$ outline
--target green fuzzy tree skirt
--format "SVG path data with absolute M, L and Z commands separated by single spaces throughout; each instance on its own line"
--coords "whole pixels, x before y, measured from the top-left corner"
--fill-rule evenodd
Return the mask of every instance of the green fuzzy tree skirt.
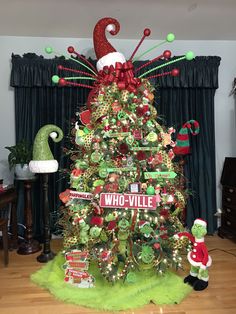
M 132 284 L 128 283 L 119 282 L 114 285 L 107 282 L 102 276 L 96 267 L 92 267 L 89 271 L 96 279 L 94 288 L 78 288 L 64 282 L 64 270 L 61 268 L 64 262 L 64 258 L 62 254 L 58 254 L 55 258 L 44 266 L 38 271 L 31 275 L 31 280 L 35 283 L 47 289 L 58 299 L 68 303 L 71 303 L 100 310 L 112 310 L 117 311 L 138 308 L 150 303 L 150 302 L 161 305 L 162 304 L 177 304 L 193 290 L 189 285 L 183 283 L 183 279 L 171 272 L 167 272 L 164 276 L 156 276 L 152 270 L 148 270 L 140 272 L 136 272 L 136 282 Z

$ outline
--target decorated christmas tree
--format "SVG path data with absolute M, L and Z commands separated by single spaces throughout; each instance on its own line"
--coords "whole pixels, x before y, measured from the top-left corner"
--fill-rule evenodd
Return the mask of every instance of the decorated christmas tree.
M 62 86 L 69 85 L 80 86 L 91 89 L 86 104 L 87 108 L 80 112 L 79 117 L 71 131 L 71 141 L 74 147 L 69 151 L 73 156 L 73 162 L 70 171 L 70 188 L 60 194 L 60 199 L 64 203 L 61 221 L 63 228 L 65 260 L 65 280 L 82 287 L 95 286 L 91 284 L 81 284 L 86 277 L 91 283 L 95 281 L 89 273 L 89 262 L 94 263 L 108 281 L 113 282 L 122 279 L 128 282 L 135 282 L 136 272 L 153 268 L 159 275 L 171 267 L 177 268 L 182 267 L 180 251 L 185 242 L 176 244 L 172 236 L 183 230 L 181 215 L 185 207 L 186 192 L 180 187 L 179 180 L 182 175 L 175 161 L 176 142 L 171 138 L 175 131 L 173 127 L 168 128 L 157 122 L 158 115 L 154 105 L 154 87 L 149 80 L 165 75 L 178 76 L 179 70 L 174 68 L 168 72 L 156 73 L 159 69 L 183 59 L 191 60 L 194 54 L 190 51 L 183 57 L 171 59 L 171 52 L 167 49 L 159 56 L 134 69 L 135 55 L 144 38 L 150 35 L 150 30 L 145 28 L 143 37 L 128 61 L 121 53 L 116 51 L 107 40 L 105 34 L 106 29 L 112 35 L 118 34 L 120 25 L 114 18 L 103 18 L 96 25 L 94 31 L 94 48 L 98 59 L 96 68 L 72 47 L 67 48 L 72 60 L 85 67 L 85 71 L 59 66 L 60 76 L 55 75 L 52 80 Z M 63 70 L 82 76 L 63 77 Z M 169 34 L 164 42 L 173 42 L 174 34 Z M 77 80 L 92 80 L 90 86 Z M 150 69 L 157 60 L 166 61 Z M 145 72 L 145 66 L 149 66 L 149 70 Z M 188 125 L 193 125 L 191 120 Z

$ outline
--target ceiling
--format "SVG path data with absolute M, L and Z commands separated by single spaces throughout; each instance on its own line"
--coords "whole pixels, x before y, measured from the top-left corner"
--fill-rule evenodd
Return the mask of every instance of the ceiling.
M 150 39 L 164 39 L 167 33 L 172 32 L 176 35 L 176 40 L 236 40 L 236 0 L 115 0 L 24 0 L 0 0 L 0 36 L 22 36 L 47 37 L 92 38 L 93 29 L 97 21 L 101 18 L 108 16 L 118 19 L 121 25 L 121 29 L 116 38 L 121 39 L 141 38 L 142 34 L 144 28 L 150 28 L 152 32 Z

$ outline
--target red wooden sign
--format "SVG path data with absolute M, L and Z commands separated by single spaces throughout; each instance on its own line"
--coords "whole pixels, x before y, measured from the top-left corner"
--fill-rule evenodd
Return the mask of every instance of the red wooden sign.
M 83 192 L 79 192 L 71 190 L 70 191 L 70 198 L 74 198 L 81 199 L 91 200 L 92 196 L 92 193 Z
M 109 193 L 101 193 L 100 196 L 100 206 L 106 208 L 123 208 L 138 209 L 155 210 L 156 208 L 156 196 L 145 195 L 139 194 L 129 194 Z

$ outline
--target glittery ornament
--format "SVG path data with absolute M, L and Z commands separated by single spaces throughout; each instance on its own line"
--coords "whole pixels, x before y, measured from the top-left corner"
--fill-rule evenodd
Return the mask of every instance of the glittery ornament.
M 147 190 L 146 191 L 147 194 L 150 195 L 155 195 L 155 188 L 152 186 L 148 186 Z

